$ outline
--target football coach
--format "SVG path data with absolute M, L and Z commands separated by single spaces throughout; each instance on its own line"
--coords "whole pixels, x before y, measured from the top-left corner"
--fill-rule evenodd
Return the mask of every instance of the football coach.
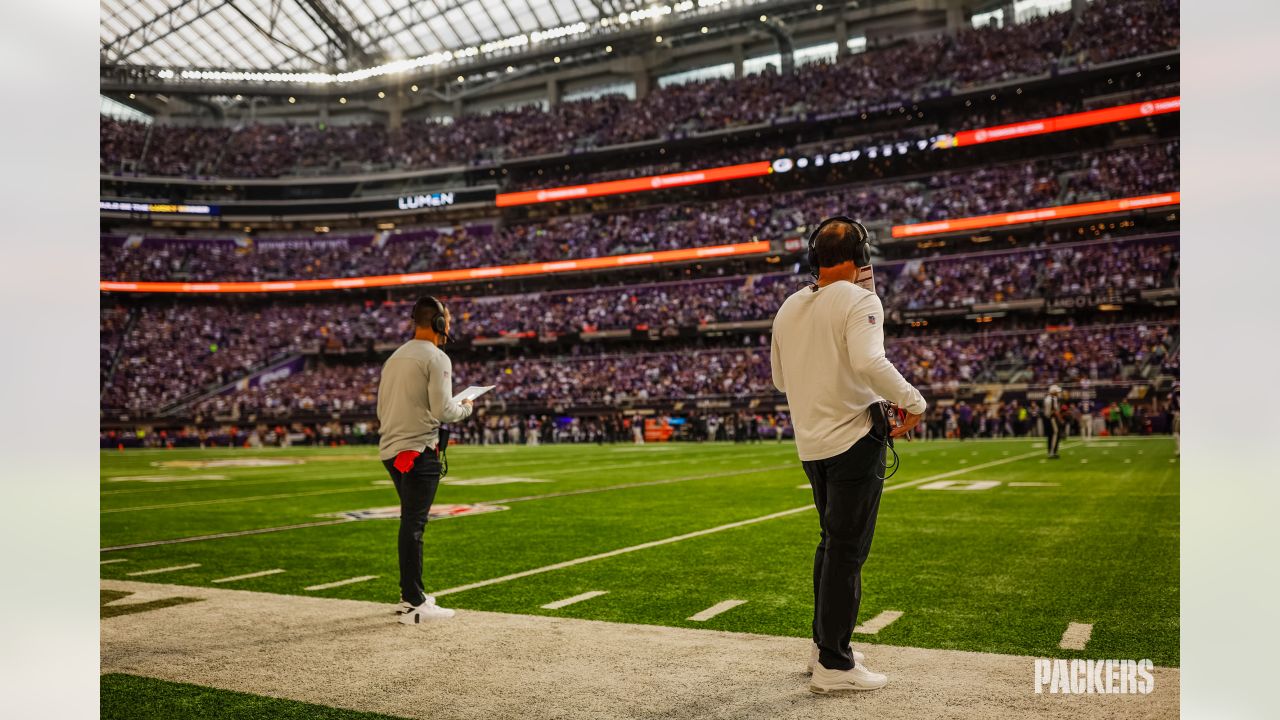
M 862 224 L 843 216 L 825 219 L 809 236 L 809 266 L 817 281 L 788 297 L 773 320 L 771 356 L 773 383 L 786 396 L 792 416 L 798 455 L 812 488 L 821 530 L 813 567 L 814 611 L 810 690 L 816 693 L 876 689 L 886 685 L 887 676 L 869 670 L 849 645 L 861 598 L 861 571 L 870 550 L 884 480 L 885 460 L 889 438 L 904 435 L 916 425 L 927 406 L 920 392 L 904 379 L 884 355 L 883 306 L 876 294 L 854 283 L 860 267 L 870 266 L 869 236 Z M 886 400 L 906 410 L 904 421 L 894 428 L 882 402 Z
M 451 327 L 451 317 L 444 305 L 432 297 L 423 297 L 415 303 L 412 313 L 414 337 L 398 348 L 384 364 L 378 390 L 377 411 L 380 428 L 379 456 L 390 475 L 400 500 L 398 547 L 402 624 L 417 624 L 425 620 L 453 617 L 453 610 L 437 606 L 433 598 L 425 594 L 423 582 L 423 535 L 429 512 L 440 482 L 441 463 L 440 428 L 442 423 L 460 421 L 472 413 L 471 401 L 457 402 L 453 400 L 450 358 L 440 349 L 447 341 Z

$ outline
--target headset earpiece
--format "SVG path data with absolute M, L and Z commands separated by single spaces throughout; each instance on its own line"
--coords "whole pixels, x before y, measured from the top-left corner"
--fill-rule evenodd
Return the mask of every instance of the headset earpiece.
M 437 299 L 432 296 L 428 296 L 424 299 L 430 300 L 435 305 L 437 312 L 435 316 L 432 320 L 432 330 L 437 334 L 447 338 L 446 329 L 447 331 L 446 312 L 445 306 Z

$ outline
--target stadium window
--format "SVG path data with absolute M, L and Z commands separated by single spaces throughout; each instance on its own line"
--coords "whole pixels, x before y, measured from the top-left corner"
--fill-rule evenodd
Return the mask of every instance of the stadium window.
M 1021 23 L 1055 13 L 1069 11 L 1071 7 L 1071 0 L 1017 0 L 1014 4 L 1015 23 Z M 973 28 L 981 28 L 990 26 L 1003 27 L 1004 21 L 1002 8 L 993 11 L 972 15 L 971 20 Z
M 867 41 L 865 36 L 849 38 L 846 44 L 848 49 L 851 54 L 858 54 L 866 51 L 867 47 Z
M 836 59 L 837 51 L 837 44 L 833 42 L 796 49 L 793 56 L 794 62 L 797 67 L 817 62 L 832 62 Z M 781 60 L 778 52 L 773 54 L 746 59 L 743 64 L 743 75 L 750 75 L 762 73 L 768 66 L 772 65 L 775 71 L 780 70 Z M 863 42 L 865 49 L 865 38 L 860 38 Z
M 611 95 L 621 95 L 630 100 L 634 100 L 636 95 L 634 82 L 627 81 L 587 87 L 566 91 L 561 97 L 562 102 L 568 102 L 598 98 Z
M 153 119 L 150 115 L 126 105 L 106 96 L 100 95 L 100 114 L 113 119 L 146 123 L 152 123 Z
M 715 79 L 728 79 L 734 77 L 734 67 L 732 63 L 724 63 L 716 65 L 696 68 L 659 77 L 657 81 L 659 88 L 668 86 Z

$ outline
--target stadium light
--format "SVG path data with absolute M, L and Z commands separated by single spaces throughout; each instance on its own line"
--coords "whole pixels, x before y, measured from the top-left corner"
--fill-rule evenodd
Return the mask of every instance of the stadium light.
M 410 86 L 411 92 L 418 92 L 419 88 L 418 84 L 414 84 Z
M 293 95 L 288 98 L 288 102 L 291 104 L 295 104 L 296 103 L 296 99 Z
M 346 104 L 348 100 L 344 97 L 340 97 L 339 100 L 340 104 Z
M 552 59 L 555 64 L 560 64 L 561 60 L 560 56 L 556 56 Z
M 385 98 L 385 92 L 380 90 L 377 94 L 378 98 L 381 99 Z
M 655 37 L 655 42 L 658 43 L 662 43 L 663 41 L 663 36 L 659 35 Z
M 823 4 L 819 3 L 815 6 L 815 11 L 817 12 L 821 12 L 824 8 Z

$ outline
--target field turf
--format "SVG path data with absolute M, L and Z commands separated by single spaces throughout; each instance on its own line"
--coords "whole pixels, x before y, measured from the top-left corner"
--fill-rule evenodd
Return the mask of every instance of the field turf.
M 183 683 L 178 683 L 124 674 L 105 674 L 100 681 L 100 717 L 104 720 L 127 719 L 134 720 L 171 720 L 175 718 L 219 718 L 223 720 L 397 720 L 385 715 L 353 711 Z
M 812 612 L 811 566 L 818 525 L 793 444 L 454 447 L 450 473 L 436 503 L 496 503 L 507 510 L 431 521 L 426 532 L 426 583 L 449 607 L 806 637 Z M 864 572 L 862 623 L 888 609 L 904 613 L 876 634 L 855 636 L 855 642 L 1060 657 L 1149 658 L 1159 665 L 1178 666 L 1179 474 L 1171 439 L 1100 438 L 1089 444 L 1068 440 L 1061 460 L 1044 461 L 1042 441 L 1022 440 L 900 444 L 902 467 L 886 484 L 872 553 Z M 106 451 L 101 462 L 101 546 L 106 548 L 214 534 L 324 522 L 330 513 L 396 505 L 397 498 L 371 448 L 333 448 Z M 382 518 L 102 552 L 101 577 L 376 601 L 397 601 L 395 521 Z M 1086 650 L 1060 650 L 1063 631 L 1072 622 L 1094 625 Z M 688 618 L 727 599 L 746 601 L 701 623 Z M 540 606 L 591 591 L 606 593 L 554 610 Z M 318 590 L 304 588 L 364 576 L 377 578 Z M 285 571 L 217 584 L 213 581 L 269 570 Z M 253 460 L 280 463 L 257 467 L 219 466 Z M 447 484 L 496 477 L 498 484 Z

